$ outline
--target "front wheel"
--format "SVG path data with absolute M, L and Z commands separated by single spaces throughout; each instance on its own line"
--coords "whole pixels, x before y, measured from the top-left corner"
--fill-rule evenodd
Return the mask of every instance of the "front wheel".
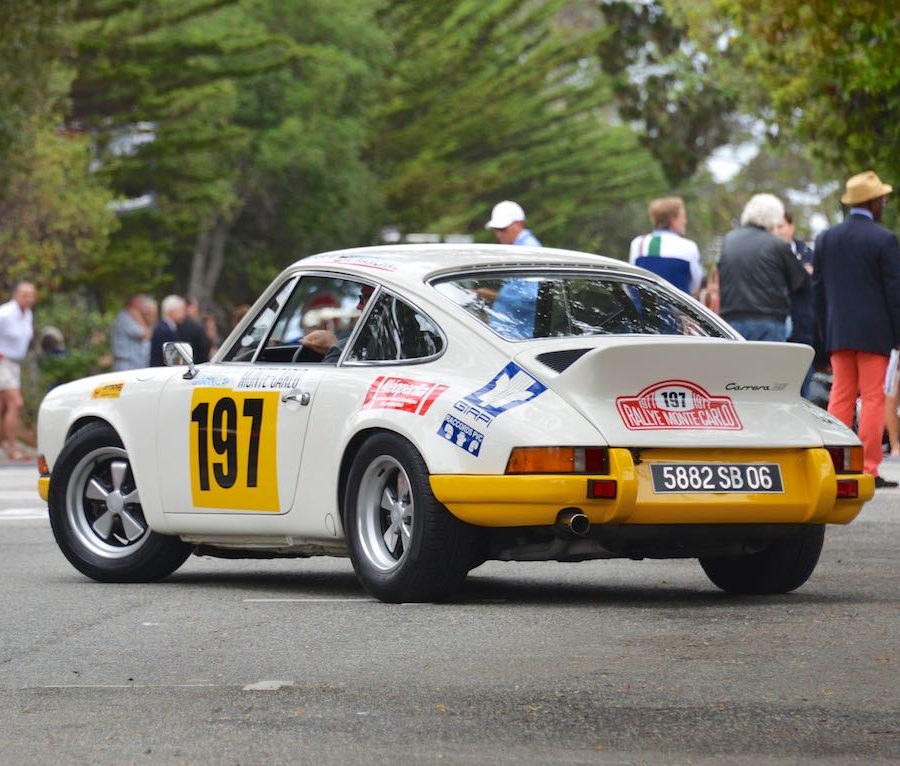
M 356 456 L 350 470 L 345 499 L 345 526 L 352 564 L 360 581 L 370 595 L 387 602 L 437 601 L 447 598 L 460 586 L 472 564 L 478 537 L 477 529 L 459 520 L 434 498 L 430 486 L 428 470 L 421 456 L 407 441 L 393 434 L 381 434 L 367 441 Z
M 744 556 L 730 557 L 700 557 L 700 564 L 711 581 L 722 590 L 734 594 L 781 594 L 796 590 L 808 580 L 817 565 L 824 541 L 825 525 L 817 525 L 794 539 L 774 541 L 762 551 Z
M 149 529 L 143 514 L 139 492 L 132 472 L 130 459 L 114 429 L 105 424 L 92 424 L 80 430 L 66 443 L 57 460 L 51 476 L 48 502 L 51 525 L 58 546 L 72 565 L 90 578 L 104 582 L 148 582 L 160 579 L 174 572 L 190 555 L 191 546 L 176 538 L 156 533 Z

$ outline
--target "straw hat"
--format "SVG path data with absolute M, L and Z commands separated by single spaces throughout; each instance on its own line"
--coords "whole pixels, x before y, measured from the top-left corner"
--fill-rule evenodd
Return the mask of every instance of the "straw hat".
M 867 171 L 850 177 L 846 183 L 846 191 L 840 201 L 846 205 L 853 205 L 863 203 L 892 193 L 892 186 L 882 182 L 875 172 Z

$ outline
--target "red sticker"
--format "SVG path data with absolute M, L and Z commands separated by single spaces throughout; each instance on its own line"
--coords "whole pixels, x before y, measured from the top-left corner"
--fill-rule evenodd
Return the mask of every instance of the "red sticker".
M 446 390 L 448 386 L 396 377 L 378 376 L 368 390 L 362 406 L 363 409 L 384 409 L 397 410 L 424 415 L 439 396 Z
M 646 388 L 634 397 L 617 397 L 616 406 L 625 425 L 629 430 L 742 430 L 742 425 L 731 399 L 726 396 L 712 396 L 699 386 L 687 381 L 673 380 L 658 383 Z

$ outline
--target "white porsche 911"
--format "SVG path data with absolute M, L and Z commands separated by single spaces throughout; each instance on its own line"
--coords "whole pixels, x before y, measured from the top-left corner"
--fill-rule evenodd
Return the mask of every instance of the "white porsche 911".
M 151 581 L 170 575 L 192 554 L 228 557 L 348 555 L 365 590 L 386 602 L 450 598 L 470 570 L 488 559 L 577 561 L 600 558 L 697 558 L 713 584 L 731 593 L 783 593 L 803 585 L 816 567 L 827 524 L 848 524 L 874 494 L 874 479 L 862 473 L 862 449 L 855 435 L 830 415 L 800 398 L 799 386 L 813 353 L 806 345 L 745 342 L 716 316 L 650 273 L 613 259 L 552 249 L 447 245 L 366 248 L 321 254 L 298 261 L 276 279 L 208 364 L 194 367 L 183 344 L 169 344 L 166 356 L 182 365 L 102 375 L 59 386 L 46 396 L 39 413 L 40 491 L 47 501 L 56 542 L 72 564 L 89 578 L 115 582 Z

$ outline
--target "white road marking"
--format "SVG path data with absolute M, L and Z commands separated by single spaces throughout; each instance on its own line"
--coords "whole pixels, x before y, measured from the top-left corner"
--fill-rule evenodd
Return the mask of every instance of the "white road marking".
M 37 688 L 46 689 L 59 689 L 66 690 L 70 689 L 74 690 L 83 689 L 149 689 L 172 688 L 217 688 L 219 685 L 212 683 L 196 683 L 194 684 L 67 684 L 45 685 Z
M 284 687 L 294 687 L 294 681 L 276 680 L 264 680 L 258 682 L 246 685 L 243 687 L 243 691 L 276 691 Z
M 36 502 L 42 502 L 36 490 L 32 489 L 26 490 L 6 490 L 0 491 L 0 499 L 7 500 L 30 500 Z
M 46 506 L 41 507 L 11 509 L 0 510 L 0 522 L 12 520 L 35 519 L 47 519 L 48 517 Z
M 242 602 L 249 603 L 308 603 L 331 602 L 351 602 L 374 603 L 374 600 L 369 598 L 245 598 Z

